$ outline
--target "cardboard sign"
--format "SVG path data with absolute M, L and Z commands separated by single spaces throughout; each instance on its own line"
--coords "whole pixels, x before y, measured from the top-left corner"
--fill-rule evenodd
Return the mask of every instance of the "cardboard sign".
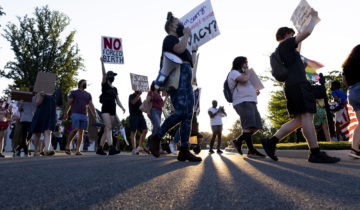
M 291 20 L 293 23 L 298 32 L 300 32 L 305 28 L 307 27 L 310 22 L 312 18 L 311 14 L 310 14 L 312 9 L 311 7 L 306 0 L 301 0 L 299 4 L 295 10 L 292 15 Z M 318 17 L 317 24 L 320 20 Z
M 32 98 L 34 94 L 31 92 L 16 90 L 11 90 L 11 99 L 17 101 L 19 101 L 32 102 Z
M 103 60 L 104 63 L 117 64 L 124 64 L 123 47 L 121 38 L 109 37 L 102 36 L 101 39 L 101 53 Z
M 36 81 L 34 87 L 34 92 L 37 93 L 43 91 L 44 91 L 45 94 L 51 95 L 54 93 L 55 89 L 56 75 L 55 73 L 45 72 L 38 72 L 36 79 Z
M 264 86 L 256 73 L 253 69 L 250 69 L 251 73 L 249 80 L 256 90 L 259 90 L 264 89 Z
M 146 76 L 139 75 L 131 73 L 130 74 L 132 88 L 134 91 L 138 91 L 145 92 L 149 91 L 149 88 L 148 77 Z
M 188 44 L 188 48 L 192 50 L 193 49 L 202 45 L 220 34 L 214 14 L 210 0 L 207 0 L 195 8 L 179 20 L 184 24 L 184 27 L 188 27 L 192 30 L 192 35 L 189 39 Z

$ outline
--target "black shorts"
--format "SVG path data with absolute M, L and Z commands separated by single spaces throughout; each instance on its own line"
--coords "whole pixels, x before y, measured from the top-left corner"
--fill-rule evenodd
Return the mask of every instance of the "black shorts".
M 294 117 L 295 115 L 307 113 L 316 113 L 316 101 L 315 96 L 314 96 L 312 91 L 311 84 L 308 82 L 302 82 L 304 83 L 300 83 L 293 85 L 289 86 L 285 86 L 284 90 L 287 101 L 287 109 L 290 116 L 290 117 Z
M 112 116 L 115 116 L 116 114 L 116 104 L 104 103 L 103 105 L 102 103 L 101 113 L 108 113 Z
M 142 131 L 147 129 L 147 127 L 145 119 L 143 115 L 130 115 L 129 119 L 130 123 L 130 130 L 133 131 Z

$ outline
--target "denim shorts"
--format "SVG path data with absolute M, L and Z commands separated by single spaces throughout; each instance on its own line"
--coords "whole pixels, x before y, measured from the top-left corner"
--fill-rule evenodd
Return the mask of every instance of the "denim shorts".
M 360 109 L 360 82 L 357 83 L 349 87 L 349 102 L 352 107 L 353 107 L 354 111 L 359 111 Z
M 88 126 L 88 119 L 87 115 L 77 113 L 73 113 L 72 116 L 72 128 L 75 129 L 87 130 Z

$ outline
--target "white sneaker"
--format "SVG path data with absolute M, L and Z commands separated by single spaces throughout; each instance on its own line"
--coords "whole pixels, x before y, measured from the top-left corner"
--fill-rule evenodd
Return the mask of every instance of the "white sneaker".
M 173 143 L 169 143 L 169 147 L 172 154 L 177 154 L 176 145 Z
M 138 153 L 137 149 L 133 149 L 132 151 L 132 155 L 139 155 L 139 151 Z

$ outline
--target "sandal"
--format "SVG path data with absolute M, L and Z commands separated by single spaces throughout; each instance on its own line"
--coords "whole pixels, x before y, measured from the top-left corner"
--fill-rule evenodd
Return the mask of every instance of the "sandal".
M 70 149 L 65 149 L 65 153 L 68 155 L 71 155 L 71 153 Z

